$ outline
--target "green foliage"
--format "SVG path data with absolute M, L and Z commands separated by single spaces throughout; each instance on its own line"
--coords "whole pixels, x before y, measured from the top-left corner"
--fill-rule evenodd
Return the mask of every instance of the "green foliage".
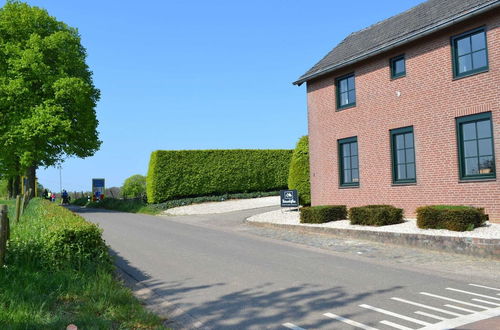
M 300 223 L 312 223 L 317 224 L 346 219 L 347 217 L 347 207 L 344 205 L 331 205 L 325 206 L 304 207 L 300 209 Z
M 404 216 L 403 209 L 398 208 L 388 205 L 366 205 L 368 206 L 357 207 L 353 207 L 349 209 L 349 215 L 350 223 L 354 225 L 382 226 L 387 225 L 398 224 L 404 222 L 403 218 Z
M 79 206 L 85 206 L 88 202 L 88 197 L 81 197 L 71 201 L 71 204 Z
M 144 198 L 146 195 L 146 177 L 142 175 L 136 174 L 126 179 L 122 187 L 121 192 L 124 197 L 129 198 Z
M 8 197 L 8 180 L 2 179 L 0 179 L 0 198 L 4 198 Z
M 310 178 L 309 153 L 309 141 L 308 136 L 302 136 L 299 140 L 293 153 L 290 165 L 288 184 L 289 189 L 296 189 L 299 194 L 299 201 L 301 205 L 311 205 Z
M 50 16 L 46 10 L 17 1 L 8 1 L 0 10 L 0 105 L 1 109 L 0 116 L 0 172 L 13 176 L 20 174 L 27 168 L 53 165 L 68 156 L 86 157 L 95 154 L 101 143 L 98 138 L 95 108 L 100 96 L 92 81 L 92 74 L 86 63 L 86 51 L 82 44 L 77 30 Z
M 440 205 L 436 205 L 432 206 L 425 206 L 417 208 L 417 227 L 425 229 L 446 229 L 456 231 L 460 231 L 473 230 L 474 228 L 482 226 L 488 219 L 488 215 L 486 215 L 483 208 L 477 208 L 466 206 Z
M 147 179 L 147 194 L 149 203 L 157 203 L 176 198 L 240 192 L 265 191 L 286 188 L 292 150 L 185 150 L 183 151 L 156 151 L 152 153 L 150 161 Z

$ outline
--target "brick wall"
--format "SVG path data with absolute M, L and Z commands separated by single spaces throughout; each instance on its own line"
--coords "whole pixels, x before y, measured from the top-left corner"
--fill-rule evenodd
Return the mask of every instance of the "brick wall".
M 406 216 L 412 217 L 417 206 L 433 204 L 457 204 L 484 207 L 492 220 L 500 223 L 500 129 L 500 15 L 490 13 L 439 32 L 398 49 L 308 82 L 307 87 L 310 146 L 312 205 L 345 204 L 349 207 L 370 204 L 391 204 L 405 209 Z M 492 115 L 497 180 L 477 182 L 460 182 L 459 176 L 455 117 L 490 111 Z M 484 25 L 487 27 L 489 71 L 460 79 L 453 79 L 450 43 L 450 37 Z M 417 184 L 398 186 L 392 184 L 391 154 L 389 130 L 412 125 L 414 131 Z M 355 188 L 339 188 L 337 139 L 358 136 L 360 176 L 360 186 Z M 352 72 L 356 75 L 356 106 L 336 112 L 335 87 L 335 78 Z M 406 77 L 390 80 L 389 59 L 404 52 L 406 59 Z

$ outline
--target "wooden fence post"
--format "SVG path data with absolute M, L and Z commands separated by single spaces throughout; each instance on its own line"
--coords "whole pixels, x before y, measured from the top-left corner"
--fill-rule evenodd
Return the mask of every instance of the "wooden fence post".
M 17 195 L 16 200 L 15 218 L 15 222 L 18 223 L 20 219 L 21 213 L 21 196 L 19 195 Z
M 5 260 L 6 251 L 7 243 L 10 234 L 9 221 L 7 214 L 7 205 L 0 205 L 0 267 L 3 267 Z
M 20 216 L 22 216 L 24 212 L 25 204 L 25 194 L 23 194 L 22 198 L 21 196 L 21 201 Z

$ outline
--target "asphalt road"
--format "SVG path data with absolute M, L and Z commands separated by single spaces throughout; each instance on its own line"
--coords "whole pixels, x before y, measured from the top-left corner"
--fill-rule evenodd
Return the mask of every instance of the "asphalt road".
M 156 295 L 178 308 L 178 312 L 198 321 L 207 329 L 417 329 L 469 328 L 464 324 L 473 324 L 475 329 L 500 328 L 500 274 L 490 274 L 486 277 L 462 276 L 446 276 L 408 265 L 397 266 L 376 258 L 368 260 L 349 255 L 256 235 L 247 231 L 243 219 L 253 214 L 269 210 L 269 208 L 217 215 L 195 216 L 158 217 L 101 210 L 81 209 L 75 210 L 87 219 L 98 224 L 104 231 L 103 235 L 116 257 L 117 265 L 142 285 L 154 291 Z

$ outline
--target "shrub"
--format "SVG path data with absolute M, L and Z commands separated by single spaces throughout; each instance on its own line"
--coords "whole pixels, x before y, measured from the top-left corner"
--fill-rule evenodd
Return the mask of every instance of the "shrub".
M 80 206 L 85 206 L 88 202 L 88 197 L 81 197 L 71 201 L 71 205 L 72 204 Z
M 158 203 L 175 198 L 192 197 L 213 194 L 219 194 L 239 192 L 268 191 L 286 188 L 292 150 L 185 150 L 183 151 L 156 151 L 152 153 L 150 161 L 147 179 L 147 194 L 149 203 Z
M 349 218 L 351 224 L 355 224 L 373 226 L 379 226 L 397 224 L 403 222 L 403 209 L 397 208 L 390 205 L 366 205 L 368 206 L 357 207 L 353 207 L 349 209 Z
M 130 177 L 125 180 L 121 190 L 122 195 L 127 198 L 139 198 L 143 199 L 146 195 L 146 177 L 142 175 L 137 174 Z
M 307 135 L 300 138 L 293 153 L 290 165 L 288 180 L 288 185 L 289 189 L 296 189 L 299 194 L 299 201 L 301 205 L 311 205 L 310 186 L 310 177 L 309 154 L 309 141 Z
M 344 205 L 334 205 L 330 206 L 324 206 L 304 207 L 300 209 L 300 223 L 323 223 L 340 220 L 346 219 L 347 215 L 347 207 Z
M 433 206 L 425 206 L 417 208 L 417 227 L 425 229 L 446 229 L 456 231 L 460 231 L 473 230 L 474 228 L 482 226 L 488 219 L 488 217 L 485 213 L 483 208 L 477 208 L 466 206 L 435 205 Z

